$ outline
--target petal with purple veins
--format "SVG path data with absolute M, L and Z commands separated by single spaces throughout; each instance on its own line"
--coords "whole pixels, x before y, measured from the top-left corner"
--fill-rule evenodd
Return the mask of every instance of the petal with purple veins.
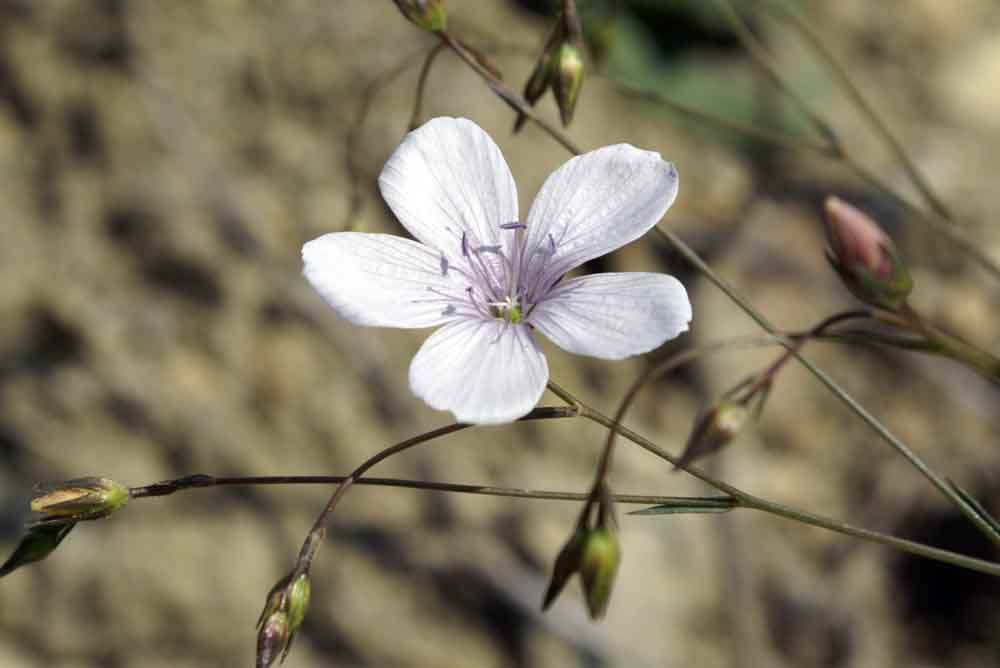
M 598 274 L 571 279 L 554 287 L 544 301 L 536 306 L 527 320 L 554 343 L 569 352 L 607 359 L 618 359 L 647 352 L 686 331 L 693 315 L 686 291 L 677 279 L 663 274 L 631 272 Z
M 461 319 L 444 326 L 429 337 L 412 361 L 409 374 L 411 390 L 434 409 L 451 411 L 459 421 L 480 424 L 496 424 L 510 422 L 528 413 L 536 404 L 544 391 L 548 378 L 547 362 L 526 326 L 512 324 L 496 319 Z

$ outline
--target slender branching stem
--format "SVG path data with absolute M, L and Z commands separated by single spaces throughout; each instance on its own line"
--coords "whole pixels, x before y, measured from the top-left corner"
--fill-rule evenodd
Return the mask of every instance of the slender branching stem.
M 253 476 L 235 477 L 213 476 L 198 474 L 131 488 L 130 495 L 132 499 L 148 498 L 168 495 L 187 490 L 232 486 L 307 485 L 339 485 L 351 477 L 347 475 Z M 401 488 L 430 491 L 488 496 L 560 501 L 586 501 L 590 493 L 531 489 L 382 477 L 361 477 L 355 481 L 354 485 Z M 723 510 L 732 508 L 735 502 L 727 496 L 694 497 L 635 494 L 613 494 L 612 501 L 623 504 L 675 506 L 682 508 L 707 508 Z
M 932 470 L 908 447 L 823 371 L 796 351 L 793 356 L 853 412 L 930 481 L 972 522 L 994 542 L 1000 543 L 1000 537 L 962 497 L 957 491 L 944 482 L 944 478 Z M 515 92 L 508 88 L 469 54 L 453 36 L 443 32 L 440 37 L 465 63 L 479 74 L 494 93 L 515 110 L 531 118 L 537 125 L 574 155 L 582 153 L 567 135 L 537 116 L 532 108 Z M 659 225 L 653 228 L 655 232 L 694 266 L 766 331 L 771 334 L 777 334 L 777 330 L 762 313 L 754 307 L 716 272 L 685 242 L 672 231 Z M 990 261 L 987 266 L 1000 277 L 1000 267 Z
M 814 29 L 796 12 L 792 10 L 784 3 L 770 1 L 763 3 L 764 9 L 772 15 L 784 21 L 799 33 L 810 47 L 826 65 L 852 102 L 881 137 L 927 204 L 938 215 L 950 222 L 955 222 L 953 215 L 923 175 L 918 169 L 901 142 L 897 139 L 883 119 L 878 115 L 845 69 L 834 56 Z
M 293 573 L 292 579 L 308 572 L 324 537 L 330 516 L 340 500 L 352 486 L 360 480 L 365 472 L 386 459 L 418 445 L 432 441 L 441 437 L 474 426 L 466 423 L 453 423 L 410 438 L 383 449 L 359 465 L 336 490 L 316 519 L 300 550 Z M 578 414 L 576 410 L 559 407 L 541 407 L 533 410 L 518 421 L 574 417 Z
M 550 381 L 549 388 L 563 396 L 569 397 L 581 416 L 618 433 L 642 448 L 694 476 L 720 492 L 737 500 L 737 507 L 752 509 L 886 546 L 905 552 L 968 569 L 1000 577 L 1000 564 L 867 529 L 763 499 L 715 478 L 696 466 L 682 463 L 680 459 L 656 444 L 621 424 L 616 425 L 614 420 L 577 398 L 574 394 Z
M 842 156 L 844 152 L 839 139 L 827 121 L 817 114 L 797 91 L 784 80 L 775 61 L 732 5 L 730 0 L 716 0 L 716 5 L 752 60 L 767 77 L 779 92 L 785 95 L 823 138 L 835 155 Z

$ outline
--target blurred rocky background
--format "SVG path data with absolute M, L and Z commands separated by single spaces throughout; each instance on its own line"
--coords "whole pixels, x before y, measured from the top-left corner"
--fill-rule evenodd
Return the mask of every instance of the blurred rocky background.
M 424 333 L 357 329 L 339 320 L 299 277 L 301 243 L 338 228 L 400 232 L 377 195 L 374 178 L 407 127 L 420 63 L 434 41 L 401 18 L 389 0 L 0 0 L 0 548 L 11 550 L 21 534 L 33 483 L 96 474 L 136 485 L 196 472 L 226 475 L 345 473 L 380 447 L 449 421 L 410 396 L 405 374 Z M 600 625 L 587 622 L 575 583 L 546 616 L 537 611 L 551 562 L 570 530 L 578 505 L 359 487 L 341 504 L 315 568 L 312 606 L 287 666 L 415 666 L 982 667 L 1000 663 L 1000 581 L 745 510 L 725 516 L 621 517 L 624 558 L 609 614 Z M 7 667 L 251 666 L 256 619 L 268 589 L 289 567 L 329 488 L 207 489 L 135 503 L 113 519 L 79 526 L 52 557 L 0 580 L 0 665 Z M 938 322 L 995 351 L 1000 350 L 997 282 L 838 163 L 754 143 L 621 94 L 609 79 L 594 74 L 586 81 L 570 133 L 585 149 L 625 140 L 676 161 L 683 186 L 668 222 L 780 327 L 801 329 L 852 302 L 822 258 L 819 202 L 834 192 L 874 213 L 905 250 L 917 282 L 914 301 Z M 801 8 L 985 253 L 1000 261 L 995 165 L 1000 131 L 1000 7 L 992 0 L 843 1 Z M 781 376 L 759 424 L 709 465 L 716 474 L 765 497 L 986 558 L 998 557 L 931 487 L 800 367 Z M 580 2 L 602 70 L 739 122 L 805 135 L 810 129 L 752 66 L 713 2 L 635 0 L 617 3 Z M 999 391 L 955 364 L 872 348 L 816 345 L 809 354 L 929 462 L 1000 513 Z M 423 446 L 375 469 L 379 475 L 584 491 L 604 435 L 590 423 L 566 421 L 473 430 Z M 512 113 L 454 58 L 443 53 L 430 76 L 424 115 L 468 115 L 491 132 L 509 160 L 526 210 L 538 185 L 568 155 L 534 126 L 512 136 Z M 814 55 L 788 26 L 756 17 L 751 23 L 795 86 L 834 126 L 859 162 L 914 200 L 905 175 Z M 776 353 L 719 354 L 659 383 L 643 395 L 628 423 L 670 449 L 680 450 L 697 409 Z M 451 26 L 521 88 L 552 17 L 549 2 L 449 0 Z M 658 269 L 679 275 L 691 291 L 696 320 L 680 346 L 758 331 L 748 317 L 652 236 L 608 257 L 593 269 Z M 553 378 L 607 412 L 648 359 L 609 364 L 548 349 Z M 627 444 L 616 459 L 612 485 L 620 492 L 699 495 L 707 489 Z M 558 114 L 547 96 L 538 109 L 553 121 Z

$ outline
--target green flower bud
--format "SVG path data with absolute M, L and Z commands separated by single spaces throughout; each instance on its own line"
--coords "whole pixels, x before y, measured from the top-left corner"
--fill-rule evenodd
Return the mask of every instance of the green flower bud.
M 883 230 L 865 213 L 836 197 L 828 197 L 825 203 L 826 220 L 830 243 L 827 253 L 828 260 L 847 288 L 860 300 L 873 306 L 893 311 L 898 310 L 905 302 L 912 289 L 912 279 L 893 242 Z
M 88 477 L 39 486 L 37 490 L 45 493 L 31 500 L 30 507 L 35 512 L 42 513 L 54 518 L 60 518 L 76 521 L 90 520 L 108 516 L 125 505 L 130 498 L 129 487 L 105 478 Z
M 310 596 L 310 582 L 307 574 L 301 573 L 292 581 L 293 572 L 281 578 L 269 592 L 264 608 L 257 622 L 258 631 L 257 664 L 258 668 L 269 668 L 279 657 L 283 661 L 290 650 L 295 635 L 305 616 Z
M 433 32 L 442 32 L 446 27 L 446 13 L 444 0 L 394 0 L 401 13 L 409 20 L 420 28 Z
M 552 77 L 552 88 L 558 104 L 563 125 L 568 126 L 572 119 L 583 80 L 584 64 L 579 48 L 573 42 L 565 41 L 560 45 L 554 57 Z
M 598 528 L 588 532 L 582 548 L 580 567 L 580 573 L 589 612 L 592 619 L 598 619 L 604 616 L 612 592 L 614 580 L 620 561 L 620 547 L 614 531 L 609 528 Z
M 750 415 L 748 408 L 743 404 L 724 398 L 706 411 L 697 419 L 678 463 L 678 467 L 683 467 L 701 457 L 721 450 L 741 431 Z

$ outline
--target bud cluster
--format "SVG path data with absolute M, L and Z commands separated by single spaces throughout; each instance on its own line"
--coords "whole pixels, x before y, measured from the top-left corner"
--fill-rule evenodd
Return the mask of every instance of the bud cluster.
M 587 502 L 577 527 L 568 542 L 564 545 L 556 559 L 551 578 L 543 599 L 542 610 L 548 609 L 573 575 L 579 573 L 590 617 L 596 619 L 603 617 L 608 605 L 621 556 L 620 547 L 615 530 L 610 497 L 602 483 L 597 495 L 597 518 L 592 527 L 590 520 L 595 503 L 593 498 Z
M 559 109 L 562 124 L 567 126 L 571 122 L 583 80 L 584 66 L 581 48 L 582 40 L 582 33 L 578 18 L 575 13 L 563 12 L 559 17 L 549 36 L 532 72 L 524 88 L 523 95 L 532 107 L 544 94 L 547 89 L 551 88 Z M 520 115 L 515 123 L 515 132 L 521 128 L 526 120 L 525 115 Z
M 305 616 L 310 596 L 310 583 L 308 575 L 304 573 L 296 575 L 294 571 L 281 579 L 269 592 L 266 603 L 257 623 L 258 632 L 256 665 L 260 668 L 268 668 L 278 661 L 284 661 L 291 647 L 293 639 Z

